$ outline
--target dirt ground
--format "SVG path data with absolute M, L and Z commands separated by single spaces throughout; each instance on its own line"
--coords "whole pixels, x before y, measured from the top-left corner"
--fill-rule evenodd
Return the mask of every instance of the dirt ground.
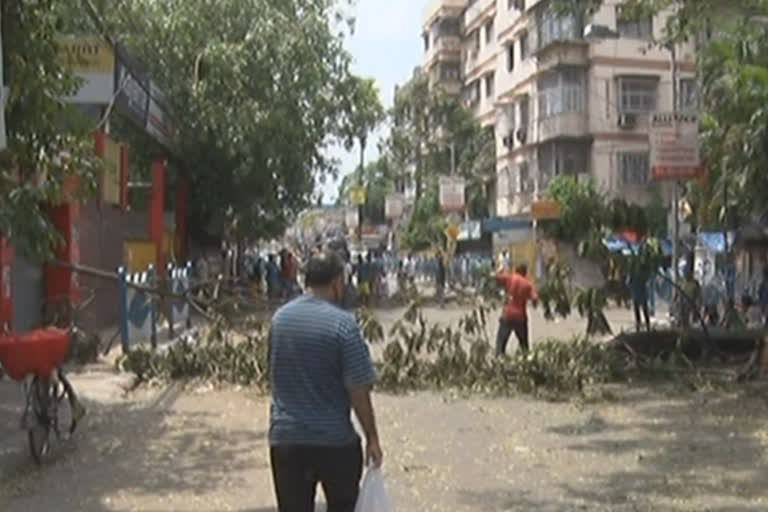
M 375 397 L 385 456 L 386 478 L 396 511 L 696 511 L 729 512 L 768 511 L 768 387 L 752 385 L 726 391 L 693 393 L 669 388 L 611 388 L 611 399 L 594 403 L 548 403 L 524 397 L 494 399 L 427 392 L 400 396 L 379 394 Z M 28 458 L 23 432 L 17 431 L 20 397 L 16 384 L 0 381 L 0 509 L 4 512 L 48 511 L 75 512 L 145 511 L 150 512 L 270 512 L 275 510 L 266 445 L 268 399 L 249 389 L 213 389 L 204 385 L 143 389 L 127 395 L 122 391 L 129 381 L 106 368 L 94 367 L 72 379 L 89 404 L 89 418 L 73 441 L 57 448 L 55 460 L 39 469 Z M 544 325 L 534 318 L 534 337 L 547 337 L 549 330 L 560 335 L 583 328 L 581 320 Z M 427 315 L 443 321 L 455 321 L 462 312 L 432 310 Z M 386 312 L 380 315 L 387 324 L 398 312 Z M 625 317 L 616 317 L 613 324 L 625 322 Z

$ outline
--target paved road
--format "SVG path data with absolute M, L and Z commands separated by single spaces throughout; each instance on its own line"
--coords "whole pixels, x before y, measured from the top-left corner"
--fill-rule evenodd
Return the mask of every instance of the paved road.
M 421 393 L 402 396 L 376 395 L 384 446 L 388 482 L 397 511 L 671 511 L 768 511 L 766 476 L 768 467 L 768 405 L 765 385 L 722 392 L 686 393 L 671 389 L 613 389 L 614 399 L 598 403 L 547 403 L 522 397 L 506 399 L 464 398 L 445 394 Z M 58 451 L 56 460 L 39 470 L 28 461 L 22 436 L 15 431 L 17 391 L 7 382 L 0 383 L 0 509 L 4 512 L 30 511 L 89 512 L 147 511 L 152 512 L 270 512 L 274 510 L 265 438 L 268 401 L 251 390 L 231 388 L 216 390 L 206 387 L 146 389 L 124 397 L 125 378 L 100 368 L 73 378 L 76 386 L 88 400 L 91 410 L 88 421 L 73 443 Z M 429 310 L 428 314 L 447 321 L 458 318 L 462 312 Z M 568 321 L 552 332 L 583 328 L 583 321 Z M 534 320 L 534 331 L 544 335 L 548 332 Z

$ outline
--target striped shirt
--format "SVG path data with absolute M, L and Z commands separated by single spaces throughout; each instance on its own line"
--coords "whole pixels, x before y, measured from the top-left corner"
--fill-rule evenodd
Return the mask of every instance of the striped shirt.
M 269 439 L 271 445 L 287 444 L 304 445 L 336 446 L 354 443 L 360 440 L 351 422 L 348 387 L 374 383 L 375 375 L 368 348 L 353 315 L 324 300 L 304 294 L 277 310 L 272 319 L 269 345 L 270 379 L 272 388 Z

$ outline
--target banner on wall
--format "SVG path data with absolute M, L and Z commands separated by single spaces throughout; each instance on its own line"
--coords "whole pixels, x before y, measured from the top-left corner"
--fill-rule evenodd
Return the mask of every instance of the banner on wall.
M 441 212 L 446 213 L 455 213 L 464 211 L 465 207 L 465 182 L 464 178 L 456 176 L 441 176 L 439 182 L 439 200 Z
M 56 38 L 58 49 L 59 61 L 77 77 L 81 82 L 77 91 L 65 100 L 80 104 L 108 104 L 111 100 L 114 93 L 115 67 L 115 54 L 112 45 L 101 37 L 95 36 L 83 36 L 61 35 Z

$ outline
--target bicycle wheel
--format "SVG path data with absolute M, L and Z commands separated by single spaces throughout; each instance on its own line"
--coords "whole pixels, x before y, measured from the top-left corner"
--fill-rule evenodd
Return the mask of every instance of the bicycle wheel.
M 28 438 L 31 456 L 37 464 L 41 464 L 46 459 L 50 452 L 50 433 L 49 408 L 51 393 L 50 387 L 45 390 L 36 376 L 32 383 L 29 397 L 31 409 L 34 416 L 34 423 L 28 426 Z

